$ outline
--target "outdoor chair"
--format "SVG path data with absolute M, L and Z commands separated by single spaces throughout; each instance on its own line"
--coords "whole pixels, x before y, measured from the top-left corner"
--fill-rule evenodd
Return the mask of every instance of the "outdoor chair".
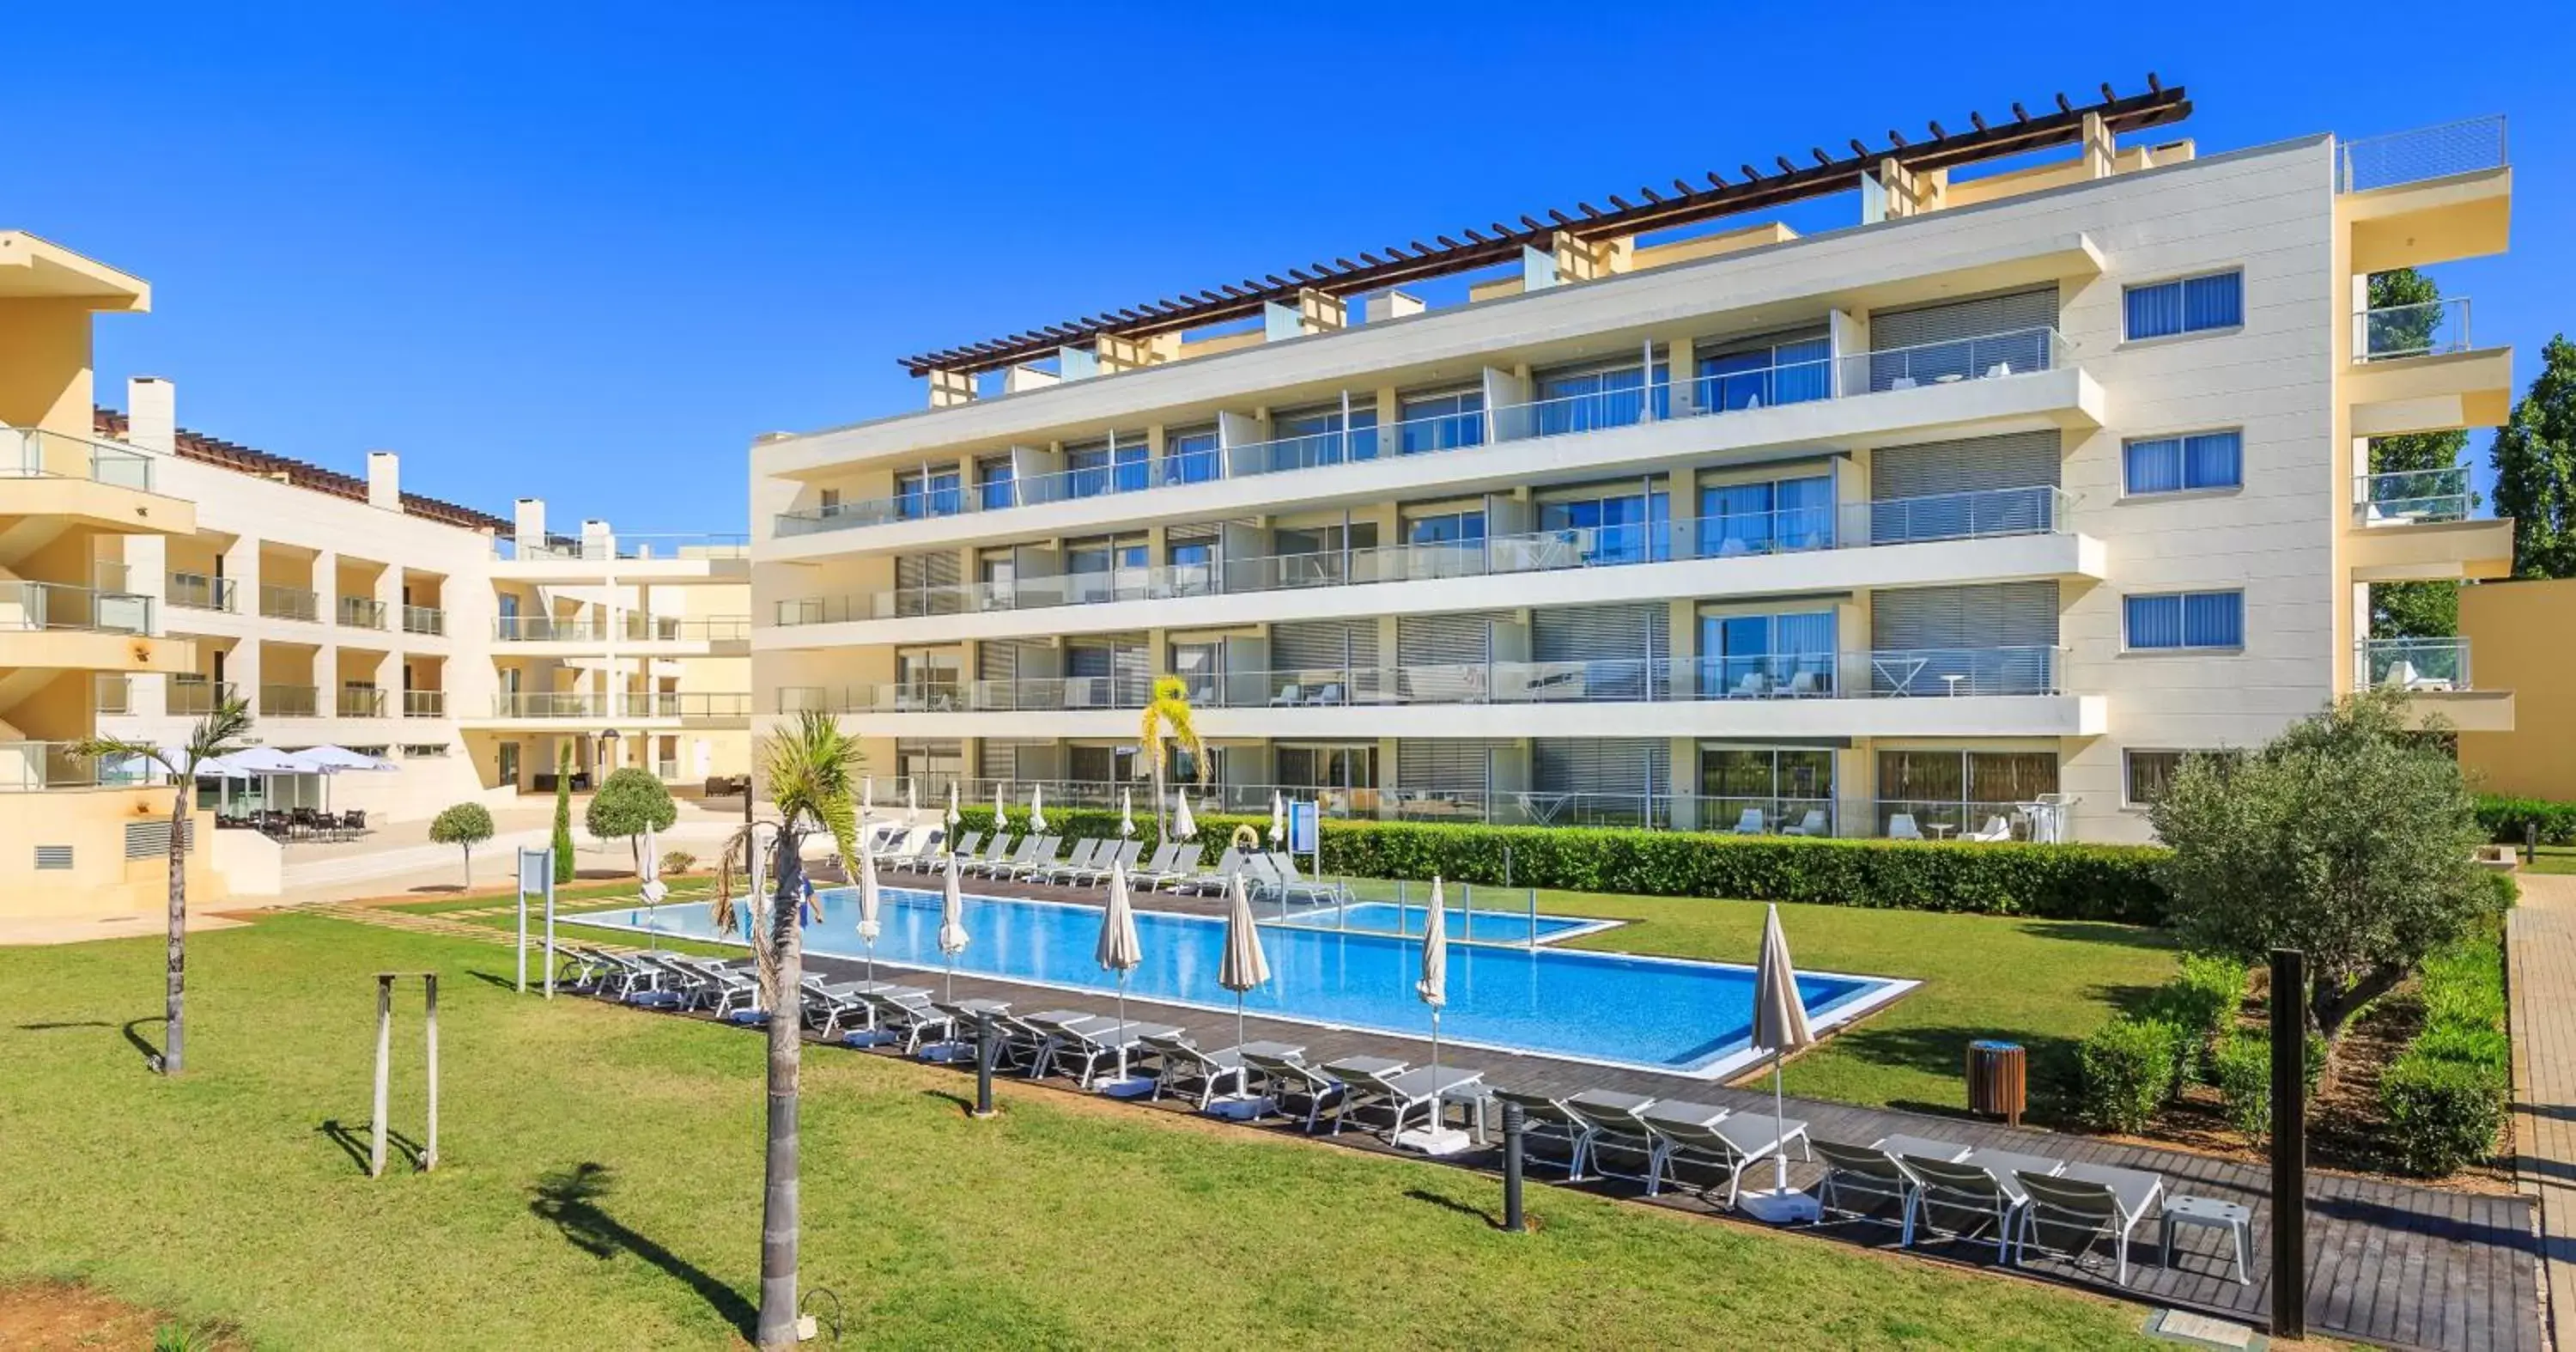
M 1169 884 L 1170 890 L 1196 893 L 1219 892 L 1224 890 L 1235 873 L 1242 870 L 1245 856 L 1242 851 L 1230 848 L 1223 852 L 1215 868 L 1175 879 Z
M 2079 1265 L 2097 1241 L 2110 1240 L 2115 1250 L 2115 1280 L 2126 1285 L 2130 1236 L 2162 1194 L 2162 1180 L 2152 1173 L 2076 1163 L 2055 1176 L 2020 1171 L 2018 1181 L 2027 1198 L 2013 1252 L 2013 1262 L 2023 1262 L 2032 1248 Z
M 1339 1078 L 1305 1064 L 1301 1058 L 1273 1056 L 1248 1051 L 1242 1055 L 1251 1072 L 1261 1079 L 1264 1092 L 1273 1097 L 1275 1111 L 1290 1117 L 1303 1116 L 1303 1130 L 1311 1135 L 1319 1125 L 1321 1113 L 1328 1107 L 1338 1109 L 1350 1092 L 1350 1086 Z M 1303 1103 L 1302 1115 L 1292 1104 Z
M 2008 819 L 2001 815 L 1990 815 L 1980 829 L 1962 836 L 1964 841 L 1990 843 L 2011 841 L 2013 837 Z
M 1008 856 L 1012 847 L 1013 839 L 1005 829 L 994 833 L 980 854 L 970 851 L 962 852 L 957 860 L 961 873 L 972 874 L 989 864 L 997 863 Z
M 1908 813 L 1896 813 L 1891 816 L 1887 834 L 1889 839 L 1920 841 L 1925 839 L 1913 815 Z
M 935 866 L 944 868 L 950 855 L 954 855 L 961 864 L 977 857 L 977 853 L 985 839 L 984 832 L 966 832 L 938 856 Z
M 1141 841 L 1121 841 L 1097 855 L 1090 866 L 1058 871 L 1065 874 L 1065 882 L 1081 885 L 1106 885 L 1113 868 L 1134 871 L 1143 846 Z
M 962 874 L 995 878 L 1006 877 L 1009 872 L 1034 860 L 1042 847 L 1052 851 L 1052 839 L 1033 835 L 1022 836 L 1008 855 L 989 855 L 985 858 L 970 862 L 961 861 L 960 870 Z
M 1166 842 L 1157 846 L 1153 854 L 1140 863 L 1131 864 L 1126 871 L 1132 885 L 1149 876 L 1165 871 L 1182 848 L 1178 843 Z
M 858 997 L 873 1011 L 875 1027 L 898 1034 L 906 1054 L 916 1054 L 927 1038 L 945 1039 L 953 1033 L 953 1021 L 931 1005 L 926 991 L 912 988 L 897 988 L 892 990 L 865 992 Z
M 1167 883 L 1196 876 L 1204 850 L 1197 844 L 1181 844 L 1174 847 L 1172 853 L 1159 864 L 1130 873 L 1131 882 L 1151 889 L 1159 889 Z
M 1645 1182 L 1651 1179 L 1655 1153 L 1654 1139 L 1638 1114 L 1655 1102 L 1649 1097 L 1605 1091 L 1587 1091 L 1562 1100 L 1562 1106 L 1586 1128 L 1575 1170 L 1568 1179 L 1576 1182 L 1587 1174 Z
M 1055 1033 L 1046 1052 L 1053 1067 L 1062 1068 L 1076 1083 L 1089 1087 L 1104 1060 L 1123 1065 L 1125 1055 L 1148 1037 L 1177 1037 L 1184 1031 L 1175 1025 L 1145 1023 L 1082 1013 L 1070 1018 L 1052 1018 L 1047 1013 L 1032 1017 L 1032 1022 Z
M 1910 1246 L 1923 1232 L 1940 1239 L 1994 1244 L 1999 1260 L 2008 1260 L 2013 1239 L 2013 1225 L 2027 1198 L 2017 1179 L 2002 1177 L 1985 1166 L 1964 1162 L 1946 1162 L 1917 1155 L 1905 1155 L 1900 1160 L 1917 1181 L 1904 1243 Z
M 1294 682 L 1285 684 L 1270 702 L 1272 707 L 1289 707 L 1301 704 L 1300 687 Z
M 1765 816 L 1760 808 L 1744 808 L 1741 813 L 1737 822 L 1733 829 L 1734 834 L 1743 835 L 1761 835 L 1765 833 Z
M 1144 1052 L 1151 1057 L 1156 1069 L 1152 1099 L 1159 1101 L 1167 1091 L 1191 1097 L 1194 1107 L 1203 1111 L 1230 1084 L 1234 1093 L 1248 1092 L 1249 1068 L 1238 1050 L 1231 1048 L 1208 1051 L 1199 1050 L 1183 1035 L 1151 1035 L 1138 1038 Z
M 1524 1156 L 1532 1162 L 1555 1165 L 1564 1169 L 1569 1180 L 1575 1178 L 1588 1128 L 1585 1123 L 1566 1109 L 1561 1101 L 1544 1095 L 1496 1087 L 1491 1096 L 1506 1108 L 1518 1106 L 1522 1111 Z
M 1798 824 L 1781 828 L 1781 834 L 1790 836 L 1821 837 L 1829 835 L 1830 831 L 1825 812 L 1820 809 L 1808 809 Z
M 1436 1130 L 1442 1123 L 1441 1108 L 1448 1102 L 1464 1100 L 1469 1103 L 1479 1143 L 1483 1138 L 1482 1113 L 1476 1110 L 1488 1093 L 1481 1084 L 1483 1071 L 1426 1066 L 1388 1070 L 1370 1068 L 1357 1073 L 1335 1116 L 1332 1134 L 1337 1136 L 1353 1114 L 1385 1107 L 1390 1114 L 1384 1133 L 1391 1143 L 1418 1109 L 1423 1111 L 1427 1126 Z
M 1017 875 L 1027 880 L 1053 882 L 1060 876 L 1086 867 L 1107 848 L 1109 842 L 1099 839 L 1077 840 L 1062 861 L 1044 858 Z
M 1819 1205 L 1818 1226 L 1845 1220 L 1880 1223 L 1903 1231 L 1910 1215 L 1915 1182 L 1895 1157 L 1882 1150 L 1816 1141 L 1810 1148 L 1812 1156 L 1823 1161 L 1824 1169 L 1816 1194 Z
M 1720 1180 L 1724 1187 L 1723 1206 L 1732 1210 L 1735 1206 L 1744 1167 L 1786 1149 L 1792 1139 L 1800 1144 L 1802 1157 L 1813 1157 L 1806 1140 L 1806 1122 L 1753 1113 L 1728 1113 L 1712 1123 L 1649 1111 L 1640 1116 L 1657 1146 L 1649 1172 L 1648 1196 L 1657 1196 L 1666 1184 L 1698 1193 L 1712 1202 Z M 1685 1175 L 1685 1167 L 1702 1172 L 1703 1178 L 1695 1184 Z
M 1018 880 L 1029 880 L 1044 876 L 1045 872 L 1055 866 L 1057 852 L 1063 837 L 1050 835 L 1039 838 L 1034 848 L 1028 851 L 1028 858 L 997 876 Z M 1074 847 L 1079 853 L 1081 842 Z M 1098 842 L 1090 842 L 1096 850 Z

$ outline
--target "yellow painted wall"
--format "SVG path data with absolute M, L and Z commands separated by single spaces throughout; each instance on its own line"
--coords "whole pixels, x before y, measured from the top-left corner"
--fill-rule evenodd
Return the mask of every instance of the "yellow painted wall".
M 33 426 L 84 438 L 91 436 L 93 416 L 90 352 L 92 301 L 80 298 L 14 298 L 0 304 L 0 422 L 19 427 Z
M 2459 632 L 2469 640 L 2474 684 L 2480 688 L 2515 691 L 2515 730 L 2510 733 L 2460 733 L 2460 760 L 2478 791 L 2576 802 L 2576 580 L 2494 582 L 2461 589 Z
M 167 857 L 127 860 L 124 856 L 125 824 L 140 820 L 167 821 L 171 790 L 156 786 L 146 789 L 45 792 L 8 795 L 0 804 L 11 824 L 9 849 L 0 850 L 0 917 L 105 919 L 126 916 L 163 914 L 166 905 Z M 215 830 L 210 814 L 198 813 L 194 829 L 200 848 L 189 853 L 187 886 L 192 910 L 223 899 L 222 884 L 211 868 L 208 848 Z M 69 871 L 35 871 L 34 845 L 72 845 L 75 867 Z

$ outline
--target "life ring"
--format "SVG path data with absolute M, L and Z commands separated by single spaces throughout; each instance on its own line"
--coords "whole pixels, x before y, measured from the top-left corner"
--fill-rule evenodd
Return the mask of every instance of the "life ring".
M 1261 838 L 1258 829 L 1250 824 L 1239 824 L 1232 833 L 1230 839 L 1230 847 L 1240 850 L 1255 850 L 1259 848 Z

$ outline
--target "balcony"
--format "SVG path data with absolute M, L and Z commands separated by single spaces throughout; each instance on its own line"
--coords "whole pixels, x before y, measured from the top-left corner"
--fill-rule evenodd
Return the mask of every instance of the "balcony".
M 319 616 L 318 596 L 314 591 L 262 584 L 259 595 L 260 613 L 262 617 L 314 622 Z
M 2512 187 L 2504 118 L 2490 117 L 2343 143 L 2339 148 L 2336 215 L 2350 230 L 2350 266 L 2357 275 L 2503 253 L 2509 241 Z
M 187 642 L 161 642 L 156 635 L 156 614 L 150 597 L 120 591 L 25 581 L 0 581 L 0 670 L 130 672 L 168 672 L 193 666 L 194 650 Z
M 500 560 L 524 562 L 599 562 L 692 559 L 739 559 L 748 557 L 748 536 L 741 533 L 669 533 L 611 534 L 578 537 L 549 536 L 542 541 L 525 541 L 509 536 L 494 537 L 494 556 Z
M 336 704 L 337 717 L 346 718 L 381 718 L 386 716 L 387 702 L 384 690 L 371 687 L 343 687 L 338 693 Z
M 156 466 L 151 456 L 130 446 L 40 429 L 0 425 L 0 496 L 0 508 L 9 515 L 71 518 L 103 530 L 187 535 L 195 530 L 196 507 L 184 500 L 156 494 Z
M 446 615 L 442 608 L 406 604 L 401 607 L 401 621 L 403 632 L 416 635 L 443 636 L 446 632 Z
M 2411 715 L 2419 722 L 2437 718 L 2456 731 L 2511 732 L 2514 724 L 2513 691 L 2478 691 L 2473 682 L 2468 639 L 2458 637 L 2367 639 L 2356 645 L 2354 679 L 2356 687 L 2379 687 L 2406 692 Z
M 748 720 L 753 702 L 748 692 L 636 692 L 605 694 L 586 692 L 504 692 L 496 696 L 490 718 L 503 721 L 712 720 Z
M 170 607 L 230 613 L 238 610 L 239 583 L 229 579 L 189 573 L 172 573 L 166 580 L 165 598 Z
M 2436 469 L 2389 472 L 2363 476 L 2355 482 L 2355 518 L 2360 530 L 2346 537 L 2345 551 L 2354 581 L 2387 582 L 2492 579 L 2509 575 L 2513 556 L 2513 524 L 2510 519 L 2474 517 L 2469 467 L 2463 465 Z
M 2505 117 L 2496 115 L 2343 142 L 2338 148 L 2337 192 L 2360 193 L 2503 168 L 2508 164 Z
M 166 689 L 165 708 L 168 714 L 180 716 L 203 716 L 214 712 L 221 702 L 240 699 L 239 689 L 231 682 L 215 683 L 201 677 L 191 679 L 173 675 Z
M 81 632 L 126 635 L 148 635 L 155 632 L 152 597 L 128 592 L 30 581 L 0 581 L 0 631 Z
M 2062 370 L 2070 366 L 2074 351 L 2056 331 L 2044 327 L 1681 381 L 1688 406 L 1677 406 L 1674 382 L 1637 383 L 1628 387 L 1364 428 L 1218 447 L 1214 453 L 1167 457 L 1163 462 L 1085 468 L 968 486 L 952 478 L 896 497 L 779 513 L 773 531 L 781 538 L 1107 497 L 1160 492 L 1217 481 L 1322 471 L 1381 460 L 1478 451 L 1519 442 L 1585 435 L 1654 423 L 1749 413 L 1790 404 L 1825 403 Z
M 72 754 L 72 743 L 55 741 L 0 741 L 0 792 L 27 792 L 107 788 L 131 788 L 162 783 L 163 777 L 156 766 L 140 758 L 86 758 Z
M 2387 472 L 2362 476 L 2357 495 L 2363 525 L 2374 527 L 2467 521 L 2472 503 L 2469 466 L 2459 465 L 2440 469 Z
M 1469 540 L 1268 556 L 883 592 L 856 596 L 796 598 L 775 602 L 774 621 L 781 627 L 966 615 L 1382 584 L 1504 577 L 1671 563 L 1805 556 L 1810 563 L 1833 551 L 2056 535 L 2072 547 L 2074 497 L 2046 485 L 1619 526 L 1575 528 Z M 2043 566 L 2052 574 L 2088 572 L 2082 548 L 2068 548 Z M 1988 558 L 1966 569 L 1984 579 L 2023 570 L 2013 564 Z M 1731 568 L 1759 590 L 1779 583 L 1767 574 L 1796 562 L 1767 569 Z M 1704 576 L 1662 583 L 1695 594 L 1725 590 Z M 1471 601 L 1424 594 L 1424 609 L 1473 605 Z M 1250 616 L 1237 613 L 1207 616 L 1209 622 L 1249 623 Z M 1606 599 L 1597 582 L 1575 582 L 1591 600 Z M 1191 622 L 1165 611 L 1153 623 L 1165 627 Z M 1333 614 L 1358 602 L 1332 601 Z M 1834 579 L 1865 586 L 1872 578 Z M 1919 567 L 1903 580 L 1923 581 Z M 940 637 L 969 636 L 944 628 Z
M 387 628 L 389 607 L 385 603 L 364 597 L 340 597 L 337 606 L 337 623 L 343 627 L 383 630 Z
M 504 643 L 571 643 L 594 644 L 607 642 L 608 629 L 605 619 L 597 617 L 559 618 L 543 616 L 502 615 L 495 619 L 495 640 Z
M 446 712 L 445 690 L 405 690 L 403 694 L 403 713 L 406 718 L 442 718 Z
M 264 684 L 259 687 L 258 714 L 264 717 L 316 717 L 319 708 L 317 688 L 311 685 Z
M 2064 693 L 2055 647 L 1921 649 L 1660 660 L 1624 659 L 1279 670 L 1186 676 L 1202 733 L 1211 736 L 1570 736 L 2088 735 L 2101 730 L 2102 702 Z M 989 681 L 931 681 L 843 687 L 782 687 L 775 711 L 895 717 L 904 736 L 1126 736 L 1151 681 L 1132 675 Z M 1546 705 L 1545 716 L 1500 720 L 1493 708 Z

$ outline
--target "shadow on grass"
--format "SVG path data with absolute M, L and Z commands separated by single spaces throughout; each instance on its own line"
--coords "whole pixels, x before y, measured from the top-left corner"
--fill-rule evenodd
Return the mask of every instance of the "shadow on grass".
M 122 1027 L 122 1036 L 142 1057 L 148 1067 L 158 1072 L 163 1067 L 163 1053 L 160 1047 L 144 1036 L 138 1029 L 146 1025 L 166 1025 L 166 1015 L 146 1017 L 128 1021 Z
M 1423 1203 L 1463 1216 L 1472 1218 L 1498 1229 L 1502 1227 L 1502 1218 L 1497 1214 L 1473 1205 L 1420 1188 L 1412 1188 L 1403 1194 L 1407 1199 Z
M 372 1144 L 371 1133 L 363 1128 L 352 1128 L 336 1119 L 327 1119 L 315 1128 L 315 1132 L 337 1144 L 349 1156 L 361 1175 L 367 1174 L 371 1162 Z M 417 1140 L 399 1131 L 387 1130 L 389 1166 L 395 1156 L 407 1162 L 416 1170 L 422 1167 L 426 1150 Z
M 1868 1062 L 1940 1076 L 1960 1083 L 1965 1097 L 1966 1049 L 1971 1041 L 2001 1037 L 2024 1046 L 2027 1059 L 2028 1119 L 2040 1123 L 2063 1121 L 2073 1109 L 2080 1040 L 2072 1037 L 2019 1030 L 1951 1026 L 1862 1027 L 1840 1034 L 1832 1044 L 1841 1052 Z M 1935 1104 L 1909 1100 L 1889 1102 L 1891 1108 L 1950 1116 L 1965 1115 L 1963 1103 Z
M 409 894 L 426 895 L 446 895 L 461 894 L 468 890 L 464 885 L 443 884 L 441 885 L 420 885 L 408 889 Z
M 974 1100 L 969 1094 L 934 1088 L 922 1091 L 923 1097 L 952 1104 L 962 1112 L 972 1114 L 975 1105 Z
M 2034 937 L 2075 942 L 2094 943 L 2179 953 L 2179 945 L 2168 932 L 2141 926 L 2096 922 L 2060 920 L 2024 921 L 2023 930 Z
M 517 984 L 514 977 L 484 971 L 477 969 L 468 969 L 468 975 L 487 984 L 504 989 L 515 990 Z M 541 977 L 532 979 L 531 986 L 541 988 Z
M 16 1026 L 19 1031 L 37 1032 L 87 1028 L 106 1028 L 115 1026 L 104 1020 L 73 1020 L 67 1021 L 22 1023 Z
M 634 1254 L 690 1288 L 749 1340 L 756 1326 L 756 1308 L 742 1294 L 651 1239 L 632 1230 L 603 1210 L 600 1203 L 615 1187 L 614 1171 L 605 1164 L 587 1161 L 565 1169 L 550 1170 L 540 1176 L 532 1189 L 531 1213 L 555 1226 L 569 1243 L 604 1262 L 622 1252 Z

